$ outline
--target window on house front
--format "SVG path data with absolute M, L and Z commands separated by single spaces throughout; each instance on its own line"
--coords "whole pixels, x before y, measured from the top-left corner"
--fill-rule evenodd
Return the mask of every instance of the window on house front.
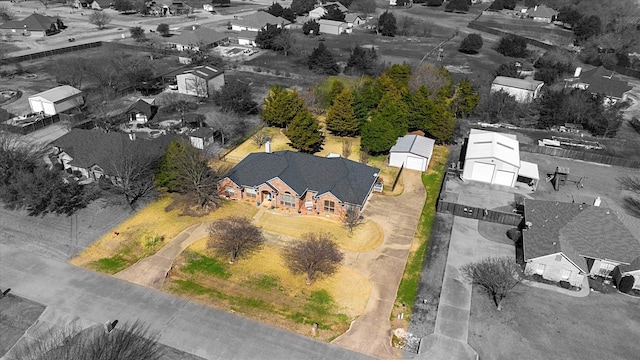
M 542 264 L 538 264 L 536 271 L 536 274 L 541 275 L 543 275 L 546 268 L 546 265 Z
M 324 211 L 327 212 L 335 212 L 335 203 L 334 201 L 326 200 L 324 202 Z
M 233 196 L 235 192 L 235 189 L 231 186 L 225 186 L 225 192 L 227 196 Z
M 251 198 L 256 198 L 257 194 L 256 190 L 252 188 L 245 188 L 245 193 L 246 197 Z
M 570 277 L 572 273 L 571 271 L 567 270 L 563 270 L 562 276 L 562 280 L 568 280 Z
M 295 205 L 295 196 L 290 194 L 285 193 L 280 195 L 280 204 L 287 207 L 294 207 Z

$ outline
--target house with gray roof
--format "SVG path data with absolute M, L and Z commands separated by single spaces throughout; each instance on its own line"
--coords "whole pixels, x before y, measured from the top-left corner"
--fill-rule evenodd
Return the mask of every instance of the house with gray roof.
M 544 84 L 544 82 L 531 79 L 522 79 L 503 76 L 497 76 L 492 83 L 490 92 L 505 91 L 510 95 L 515 97 L 515 100 L 522 103 L 529 103 L 540 96 L 541 90 Z
M 630 266 L 640 255 L 640 242 L 631 234 L 612 209 L 584 204 L 526 199 L 524 205 L 525 228 L 523 232 L 523 251 L 526 264 L 525 271 L 530 274 L 537 274 L 550 281 L 565 281 L 576 287 L 581 287 L 586 276 L 594 276 L 611 277 L 614 269 L 619 266 Z
M 15 35 L 19 34 L 24 36 L 43 37 L 49 35 L 58 33 L 61 29 L 63 24 L 58 17 L 52 17 L 36 13 L 34 13 L 21 20 L 10 20 L 0 25 L 0 32 Z
M 429 162 L 433 152 L 433 148 L 435 144 L 435 140 L 422 136 L 411 134 L 398 138 L 396 144 L 390 149 L 389 162 L 389 166 L 399 167 L 403 167 L 407 169 L 415 170 L 423 172 L 427 170 Z
M 619 101 L 624 101 L 628 100 L 628 93 L 632 88 L 627 81 L 620 78 L 616 72 L 600 66 L 600 67 L 584 71 L 580 68 L 577 69 L 574 78 L 566 80 L 565 86 L 586 90 L 593 94 L 599 94 L 603 96 L 605 105 L 612 105 Z
M 320 157 L 309 154 L 290 151 L 276 151 L 278 152 L 251 153 L 239 163 L 219 182 L 218 190 L 221 195 L 234 200 L 245 201 L 261 205 L 295 211 L 301 214 L 332 215 L 342 215 L 349 209 L 361 211 L 370 195 L 377 180 L 380 170 L 342 157 Z
M 227 34 L 221 33 L 209 28 L 203 27 L 196 28 L 195 26 L 188 30 L 184 30 L 178 35 L 171 38 L 168 43 L 171 47 L 175 48 L 179 51 L 185 51 L 189 50 L 198 51 L 203 50 L 208 47 L 215 47 L 221 44 L 227 43 L 229 41 L 229 37 Z
M 553 9 L 543 5 L 537 5 L 527 9 L 526 12 L 527 17 L 534 20 L 534 21 L 538 21 L 550 23 L 554 20 L 558 13 L 558 12 Z
M 272 15 L 264 11 L 259 11 L 252 14 L 234 17 L 234 18 L 231 22 L 231 30 L 236 31 L 241 31 L 245 30 L 250 31 L 257 32 L 265 28 L 268 24 L 277 26 L 278 28 L 283 27 L 287 28 L 291 22 L 283 18 Z

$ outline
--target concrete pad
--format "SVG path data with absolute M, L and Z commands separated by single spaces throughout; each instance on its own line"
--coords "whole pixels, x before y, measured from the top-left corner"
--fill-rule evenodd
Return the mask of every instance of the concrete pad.
M 459 341 L 436 334 L 431 334 L 421 339 L 419 350 L 419 354 L 413 359 L 417 360 L 478 360 L 478 354 L 465 342 Z
M 466 343 L 468 338 L 468 332 L 469 310 L 467 309 L 460 308 L 440 303 L 438 309 L 438 314 L 436 319 L 435 332 L 437 334 L 443 335 Z
M 471 302 L 471 294 L 470 287 L 468 283 L 464 283 L 458 280 L 449 278 L 445 278 L 443 282 L 443 286 L 441 292 L 441 300 L 440 304 L 444 304 L 460 308 L 469 310 Z

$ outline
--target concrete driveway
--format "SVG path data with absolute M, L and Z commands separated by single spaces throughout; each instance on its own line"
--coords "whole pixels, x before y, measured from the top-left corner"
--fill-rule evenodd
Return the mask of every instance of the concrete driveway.
M 150 326 L 151 331 L 157 332 L 161 343 L 185 352 L 209 359 L 363 359 L 368 357 L 344 349 L 201 305 L 145 287 L 133 284 L 111 277 L 72 266 L 64 262 L 53 260 L 0 242 L 0 285 L 2 289 L 11 288 L 13 294 L 47 305 L 43 320 L 65 325 L 72 318 L 75 324 L 85 327 L 117 319 L 122 322 L 140 320 Z
M 372 251 L 360 253 L 348 253 L 345 258 L 345 265 L 355 268 L 370 280 L 372 287 L 372 292 L 363 315 L 354 321 L 347 332 L 334 340 L 334 344 L 380 359 L 390 359 L 395 357 L 394 350 L 391 346 L 391 326 L 389 321 L 400 282 L 426 197 L 426 193 L 421 178 L 421 173 L 404 169 L 402 176 L 404 191 L 400 196 L 373 196 L 368 203 L 363 215 L 379 224 L 384 229 L 384 243 Z

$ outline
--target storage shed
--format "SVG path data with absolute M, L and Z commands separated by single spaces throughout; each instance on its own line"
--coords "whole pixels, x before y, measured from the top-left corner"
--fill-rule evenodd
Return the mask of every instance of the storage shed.
M 221 70 L 208 66 L 197 66 L 184 72 L 176 76 L 178 88 L 178 92 L 182 94 L 198 96 L 199 97 L 208 97 L 211 92 L 219 90 L 225 83 L 224 72 Z
M 472 129 L 468 139 L 463 174 L 463 179 L 508 186 L 514 186 L 520 166 L 519 149 L 519 144 L 514 135 L 483 131 L 482 130 Z
M 435 140 L 417 135 L 405 135 L 405 136 L 398 138 L 396 144 L 391 148 L 389 158 L 389 166 L 402 167 L 413 170 L 416 170 L 424 172 L 428 167 L 429 162 L 432 155 L 435 142 Z
M 497 76 L 492 83 L 490 93 L 501 91 L 505 91 L 510 95 L 515 97 L 515 100 L 521 103 L 529 103 L 540 96 L 541 90 L 544 84 L 544 82 L 531 79 L 523 79 L 501 76 Z
M 52 116 L 77 107 L 84 105 L 83 92 L 69 85 L 62 85 L 34 95 L 29 97 L 28 99 L 32 112 L 36 113 L 43 112 L 45 115 Z

